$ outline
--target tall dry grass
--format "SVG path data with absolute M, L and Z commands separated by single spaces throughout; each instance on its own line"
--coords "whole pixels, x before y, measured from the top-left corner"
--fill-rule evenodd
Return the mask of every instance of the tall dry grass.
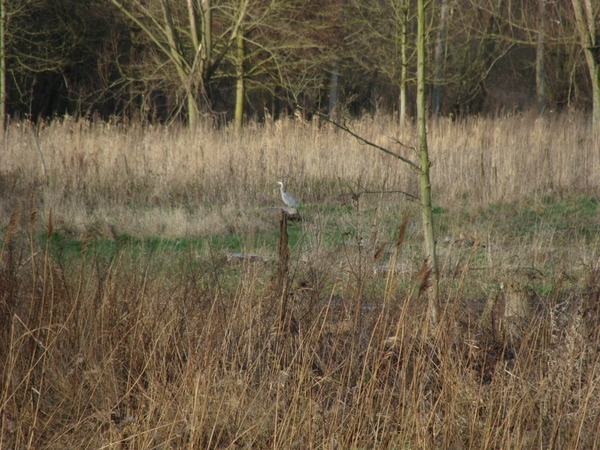
M 208 126 L 192 136 L 184 130 L 93 125 L 66 120 L 41 127 L 36 139 L 27 124 L 12 124 L 6 133 L 1 161 L 3 243 L 0 276 L 0 418 L 1 448 L 563 448 L 598 448 L 600 411 L 598 300 L 600 282 L 597 245 L 576 236 L 571 246 L 552 247 L 558 233 L 546 228 L 538 239 L 510 244 L 497 235 L 486 249 L 448 250 L 445 261 L 458 258 L 443 271 L 441 326 L 431 329 L 419 293 L 429 280 L 413 266 L 404 271 L 401 260 L 410 254 L 404 228 L 391 245 L 389 266 L 402 268 L 374 274 L 372 267 L 381 261 L 360 245 L 330 248 L 319 231 L 334 218 L 317 208 L 303 226 L 308 237 L 301 250 L 292 248 L 290 297 L 282 298 L 272 263 L 226 264 L 220 255 L 141 248 L 135 241 L 119 240 L 110 252 L 103 249 L 90 230 L 146 236 L 211 236 L 223 231 L 275 225 L 256 217 L 259 206 L 278 204 L 275 181 L 282 177 L 308 207 L 348 202 L 343 190 L 401 190 L 416 193 L 414 174 L 331 128 L 286 121 L 250 126 L 242 139 Z M 430 131 L 437 205 L 524 200 L 578 193 L 597 194 L 597 148 L 584 123 L 565 115 L 542 123 L 519 117 L 433 125 Z M 560 265 L 564 278 L 551 293 L 535 297 L 538 310 L 514 337 L 487 320 L 484 298 L 470 298 L 472 285 L 488 283 L 508 265 L 509 255 L 518 248 L 518 258 L 578 263 L 576 271 Z M 391 138 L 411 142 L 410 132 L 398 130 L 389 118 L 378 117 L 353 124 L 355 130 L 376 143 L 388 145 Z M 81 256 L 64 258 L 50 250 L 53 234 L 84 239 Z M 364 199 L 388 208 L 409 208 L 397 193 Z M 282 324 L 282 304 L 294 318 Z M 367 229 L 384 227 L 369 215 Z M 365 220 L 358 209 L 350 219 Z M 485 261 L 492 276 L 479 270 Z
M 340 195 L 350 189 L 378 191 L 383 189 L 418 194 L 418 178 L 408 167 L 375 150 L 359 144 L 350 136 L 331 127 L 285 119 L 260 125 L 251 123 L 240 140 L 230 129 L 216 129 L 207 123 L 195 133 L 174 126 L 169 128 L 94 124 L 66 119 L 33 129 L 26 123 L 11 124 L 5 133 L 1 154 L 3 205 L 2 216 L 7 220 L 17 194 L 26 196 L 34 194 L 40 214 L 52 208 L 58 222 L 77 231 L 84 223 L 105 218 L 122 231 L 137 235 L 196 235 L 226 229 L 232 211 L 247 213 L 248 209 L 278 203 L 276 180 L 284 179 L 288 190 L 300 196 L 305 204 L 334 204 L 340 202 Z M 531 199 L 568 192 L 596 192 L 600 179 L 599 143 L 582 116 L 566 115 L 534 120 L 527 116 L 511 116 L 494 119 L 472 118 L 456 124 L 443 119 L 430 125 L 429 142 L 433 163 L 432 172 L 434 202 L 442 207 L 462 201 L 473 205 L 520 200 L 524 196 Z M 413 151 L 394 143 L 400 141 L 409 146 L 416 144 L 412 128 L 400 129 L 392 118 L 382 115 L 352 123 L 352 129 L 369 140 L 411 158 Z M 391 204 L 402 205 L 404 197 L 398 194 L 385 197 Z

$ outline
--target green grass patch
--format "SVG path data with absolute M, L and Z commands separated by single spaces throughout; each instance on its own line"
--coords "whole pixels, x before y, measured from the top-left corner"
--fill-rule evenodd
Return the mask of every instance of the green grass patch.
M 544 230 L 555 231 L 565 235 L 569 238 L 575 235 L 584 237 L 587 243 L 600 233 L 600 222 L 598 214 L 598 198 L 594 197 L 558 198 L 552 202 L 547 198 L 540 202 L 534 204 L 525 202 L 521 204 L 515 202 L 494 204 L 480 208 L 475 216 L 467 210 L 459 210 L 457 214 L 451 214 L 449 220 L 455 221 L 456 225 L 463 226 L 475 223 L 484 226 L 490 226 L 492 230 L 505 236 L 520 237 L 532 236 L 537 232 Z M 441 227 L 444 222 L 443 217 Z

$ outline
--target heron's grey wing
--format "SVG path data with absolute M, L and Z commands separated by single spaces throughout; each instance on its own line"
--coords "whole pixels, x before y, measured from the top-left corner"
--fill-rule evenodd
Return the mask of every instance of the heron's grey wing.
M 299 203 L 295 197 L 291 194 L 287 193 L 289 206 L 295 208 L 299 206 Z

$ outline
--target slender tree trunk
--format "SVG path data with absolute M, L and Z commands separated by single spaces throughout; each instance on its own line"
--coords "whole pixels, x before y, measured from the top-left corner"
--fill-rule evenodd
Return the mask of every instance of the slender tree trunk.
M 328 112 L 329 116 L 336 120 L 336 109 L 338 94 L 339 68 L 339 62 L 336 58 L 332 65 L 332 71 L 331 75 L 330 88 L 328 108 Z
M 437 120 L 440 110 L 440 88 L 442 73 L 442 68 L 444 56 L 445 40 L 445 36 L 448 6 L 447 0 L 441 0 L 440 25 L 436 44 L 434 60 L 435 68 L 435 74 L 433 98 L 433 112 Z
M 546 32 L 546 0 L 539 0 L 539 19 L 536 52 L 536 90 L 538 114 L 542 115 L 544 113 L 546 106 L 545 81 L 545 54 Z
M 190 130 L 196 130 L 199 123 L 200 116 L 198 106 L 197 97 L 189 91 L 186 92 L 187 97 L 188 115 L 188 125 Z
M 198 28 L 199 22 L 198 11 L 196 3 L 192 0 L 187 0 L 188 12 L 188 16 L 190 31 L 191 38 L 194 51 L 198 52 L 200 49 L 201 36 Z
M 6 56 L 5 51 L 6 47 L 5 42 L 5 38 L 6 4 L 6 0 L 0 0 L 0 132 L 4 137 L 4 130 L 6 115 Z
M 402 127 L 406 121 L 406 106 L 407 84 L 408 69 L 407 46 L 407 33 L 408 11 L 408 0 L 404 0 L 403 5 L 400 42 L 401 48 L 401 72 L 400 95 L 400 104 L 399 119 Z
M 589 72 L 592 86 L 593 104 L 593 127 L 595 131 L 600 131 L 600 44 L 596 29 L 596 23 L 598 11 L 594 11 L 594 7 L 598 9 L 596 1 L 592 4 L 592 0 L 572 0 L 574 8 L 576 24 Z
M 438 273 L 433 223 L 433 213 L 431 192 L 430 171 L 431 164 L 429 159 L 428 150 L 426 128 L 425 87 L 425 11 L 424 0 L 418 0 L 417 71 L 417 121 L 418 145 L 420 157 L 420 194 L 426 257 L 431 268 L 434 279 L 432 284 L 434 292 L 430 296 L 430 317 L 433 323 L 437 323 L 439 319 L 438 302 Z
M 245 95 L 244 74 L 244 61 L 245 57 L 244 38 L 243 32 L 240 29 L 237 39 L 236 89 L 235 120 L 235 129 L 237 136 L 241 135 L 243 128 L 244 100 Z
M 172 59 L 175 63 L 179 76 L 184 86 L 186 95 L 188 114 L 188 125 L 191 130 L 195 130 L 199 121 L 198 93 L 196 78 L 194 71 L 186 68 L 186 63 L 183 56 L 180 51 L 182 47 L 180 37 L 169 7 L 167 0 L 161 0 L 165 24 L 164 30 L 167 37 L 168 46 Z
M 212 0 L 201 0 L 202 18 L 202 33 L 200 69 L 200 73 L 205 81 L 208 77 L 208 71 L 212 64 L 212 9 Z M 205 94 L 204 88 L 202 94 Z M 204 82 L 203 87 L 205 88 Z

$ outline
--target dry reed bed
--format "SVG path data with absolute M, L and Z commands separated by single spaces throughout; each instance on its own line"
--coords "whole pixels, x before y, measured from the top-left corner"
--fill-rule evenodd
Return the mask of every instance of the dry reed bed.
M 598 448 L 600 412 L 598 299 L 600 282 L 597 248 L 580 239 L 551 256 L 543 241 L 555 238 L 550 229 L 530 243 L 497 241 L 484 257 L 494 274 L 470 271 L 472 253 L 447 253 L 456 259 L 444 269 L 442 325 L 430 330 L 417 289 L 422 282 L 414 270 L 374 275 L 370 256 L 326 248 L 315 231 L 302 255 L 292 252 L 293 282 L 286 309 L 295 316 L 292 325 L 281 324 L 282 299 L 269 264 L 244 264 L 232 268 L 213 256 L 145 250 L 125 243 L 107 254 L 88 241 L 86 254 L 69 262 L 53 256 L 33 237 L 52 223 L 53 232 L 65 233 L 57 224 L 108 221 L 140 235 L 215 234 L 228 227 L 243 228 L 257 207 L 277 203 L 276 180 L 283 177 L 306 203 L 337 204 L 342 187 L 361 185 L 370 189 L 414 190 L 414 174 L 331 128 L 286 121 L 250 126 L 242 140 L 208 127 L 193 135 L 177 128 L 121 128 L 66 120 L 40 128 L 38 140 L 46 171 L 31 131 L 25 124 L 13 124 L 6 133 L 2 156 L 3 224 L 17 205 L 23 205 L 20 220 L 14 215 L 3 239 L 0 276 L 0 383 L 0 446 L 10 448 L 549 448 Z M 543 123 L 516 117 L 432 125 L 430 133 L 437 203 L 510 201 L 525 192 L 528 200 L 556 193 L 597 193 L 597 151 L 582 122 L 566 115 Z M 540 300 L 540 310 L 518 339 L 499 338 L 477 310 L 464 309 L 471 284 L 484 284 L 509 266 L 497 249 L 509 246 L 521 259 L 564 259 L 556 270 L 570 280 L 569 264 L 579 263 L 576 281 Z M 389 145 L 391 137 L 411 141 L 386 117 L 356 122 L 353 129 L 379 144 Z M 321 213 L 303 227 L 323 228 Z M 397 196 L 384 197 L 389 209 L 400 203 Z
M 522 339 L 499 341 L 476 317 L 466 318 L 460 304 L 461 292 L 445 293 L 443 318 L 438 329 L 429 329 L 422 300 L 397 286 L 403 274 L 343 281 L 342 268 L 329 267 L 329 274 L 338 288 L 320 288 L 308 277 L 308 288 L 295 285 L 287 306 L 295 318 L 289 327 L 281 324 L 281 298 L 268 265 L 240 265 L 232 287 L 229 268 L 218 261 L 164 253 L 142 253 L 126 247 L 109 256 L 96 253 L 90 241 L 87 256 L 67 266 L 35 246 L 23 239 L 23 230 L 14 229 L 4 245 L 0 281 L 2 338 L 0 347 L 2 391 L 0 397 L 2 448 L 277 448 L 598 448 L 597 426 L 600 417 L 598 271 L 590 270 L 584 290 L 567 298 L 547 298 L 544 312 L 527 325 Z M 361 309 L 361 293 L 382 282 L 386 287 L 377 309 Z M 418 286 L 422 280 L 412 279 L 409 284 Z
M 7 129 L 0 158 L 4 204 L 2 213 L 6 221 L 14 205 L 10 198 L 18 186 L 27 186 L 26 196 L 35 192 L 41 214 L 52 208 L 57 218 L 63 218 L 72 229 L 102 217 L 131 234 L 195 235 L 226 228 L 232 213 L 278 203 L 276 180 L 280 179 L 307 204 L 339 204 L 342 189 L 400 190 L 413 194 L 418 192 L 416 175 L 400 163 L 371 148 L 358 144 L 352 137 L 329 126 L 286 119 L 261 125 L 251 124 L 239 140 L 230 129 L 215 129 L 207 123 L 194 134 L 178 127 L 124 126 L 76 121 L 67 118 L 39 127 L 37 135 L 27 123 L 13 124 Z M 574 115 L 533 120 L 524 115 L 493 119 L 473 118 L 455 124 L 444 119 L 430 125 L 429 142 L 433 164 L 434 202 L 444 206 L 461 200 L 474 204 L 514 201 L 526 195 L 529 199 L 566 192 L 596 192 L 600 182 L 599 142 L 592 137 L 584 118 Z M 402 130 L 390 117 L 380 115 L 351 123 L 352 130 L 370 140 L 411 158 L 413 151 L 396 144 L 395 139 L 411 146 L 415 142 L 411 127 Z M 387 197 L 392 204 L 399 204 L 404 200 L 398 193 Z

